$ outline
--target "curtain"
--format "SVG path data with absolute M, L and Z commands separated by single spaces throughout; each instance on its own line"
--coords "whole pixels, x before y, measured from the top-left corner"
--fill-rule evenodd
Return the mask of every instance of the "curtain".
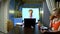
M 60 8 L 60 1 L 56 1 L 56 7 L 59 8 Z
M 7 26 L 8 14 L 9 8 L 10 0 L 6 0 L 5 3 L 3 0 L 1 3 L 0 14 L 1 21 L 0 22 L 0 31 L 1 31 L 5 33 L 7 33 Z
M 52 11 L 55 7 L 56 9 L 55 4 L 55 0 L 46 0 L 47 5 L 50 12 L 51 14 L 52 12 Z

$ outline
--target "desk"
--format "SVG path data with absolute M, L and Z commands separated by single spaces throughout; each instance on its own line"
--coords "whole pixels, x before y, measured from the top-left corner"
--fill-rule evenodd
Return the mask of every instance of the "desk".
M 41 34 L 40 30 L 38 30 L 38 26 L 36 25 L 35 24 L 35 29 L 33 28 L 27 28 L 29 27 L 24 28 L 20 26 L 21 27 L 16 27 L 11 31 L 7 34 Z
M 35 29 L 31 28 L 23 28 L 22 26 L 18 27 L 16 27 L 11 31 L 7 34 L 42 34 L 40 30 L 39 30 L 37 25 L 35 25 Z M 45 34 L 60 34 L 60 32 L 44 32 L 46 33 L 42 33 Z

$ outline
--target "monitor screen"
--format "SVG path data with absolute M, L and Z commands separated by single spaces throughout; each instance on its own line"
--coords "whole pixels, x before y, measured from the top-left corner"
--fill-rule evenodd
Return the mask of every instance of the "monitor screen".
M 32 18 L 36 18 L 36 22 L 38 22 L 39 18 L 39 8 L 22 8 L 22 20 L 24 20 L 24 18 L 30 18 L 30 14 L 29 11 L 32 10 L 33 11 L 32 16 Z
M 31 26 L 35 27 L 36 19 L 34 18 L 35 19 L 25 18 L 24 21 L 24 26 L 27 27 L 31 27 Z

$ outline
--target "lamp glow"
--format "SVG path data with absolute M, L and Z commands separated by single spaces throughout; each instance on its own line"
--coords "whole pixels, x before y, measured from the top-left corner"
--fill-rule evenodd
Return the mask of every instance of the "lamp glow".
M 9 10 L 9 13 L 14 14 L 14 10 Z

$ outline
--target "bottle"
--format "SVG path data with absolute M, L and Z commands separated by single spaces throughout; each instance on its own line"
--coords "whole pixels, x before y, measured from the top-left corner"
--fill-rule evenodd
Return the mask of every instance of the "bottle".
M 38 22 L 38 29 L 40 30 L 41 25 L 39 20 Z

